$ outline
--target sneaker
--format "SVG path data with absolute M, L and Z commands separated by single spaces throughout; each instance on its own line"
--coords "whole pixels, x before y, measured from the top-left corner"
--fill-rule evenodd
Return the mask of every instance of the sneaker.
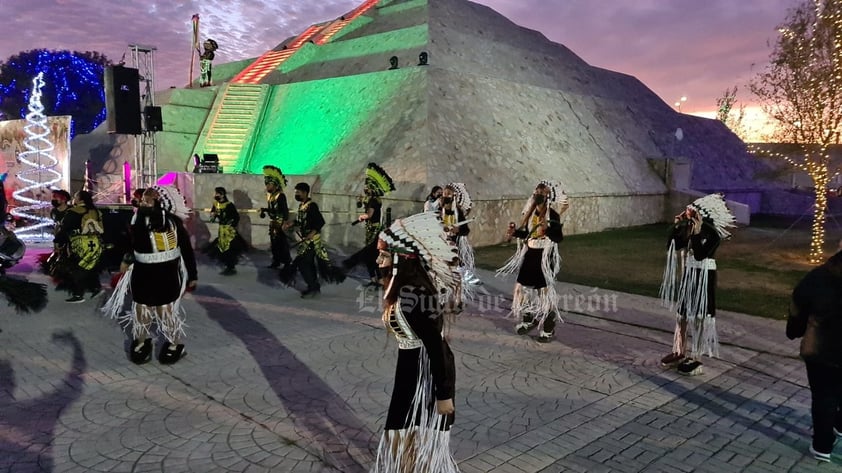
M 304 299 L 311 299 L 316 297 L 320 294 L 320 290 L 318 289 L 312 289 L 314 290 L 307 289 L 309 290 L 302 291 L 301 294 L 301 298 Z
M 272 269 L 276 269 L 280 267 L 280 263 L 278 262 L 272 262 L 271 264 L 267 266 L 267 268 Z
M 142 343 L 140 340 L 134 339 L 132 343 L 129 354 L 131 361 L 136 364 L 143 364 L 149 362 L 151 358 L 153 347 L 151 338 L 147 338 Z
M 234 275 L 237 273 L 236 269 L 233 267 L 228 267 L 221 271 L 220 274 L 221 275 L 227 276 Z
M 661 363 L 662 367 L 668 368 L 673 367 L 681 363 L 686 357 L 685 355 L 678 353 L 673 352 L 669 354 L 661 359 Z
M 96 297 L 102 293 L 102 288 L 100 287 L 97 288 L 91 291 L 91 299 L 95 298 Z
M 834 426 L 833 431 L 837 438 L 842 438 L 842 432 L 835 427 Z
M 813 457 L 815 459 L 822 462 L 831 462 L 831 453 L 823 453 L 816 451 L 811 443 L 809 450 Z
M 548 343 L 552 340 L 554 333 L 555 332 L 546 332 L 542 330 L 539 333 L 538 337 L 535 339 L 540 343 Z
M 79 295 L 75 295 L 65 300 L 67 301 L 65 302 L 72 303 L 81 303 L 85 302 L 85 300 L 84 296 Z
M 677 370 L 680 374 L 687 376 L 692 376 L 699 375 L 703 373 L 702 363 L 696 360 L 687 358 L 678 365 Z

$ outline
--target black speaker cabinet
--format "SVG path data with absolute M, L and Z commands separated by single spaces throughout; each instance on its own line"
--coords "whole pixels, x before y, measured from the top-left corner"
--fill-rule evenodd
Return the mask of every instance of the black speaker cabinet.
M 130 230 L 131 220 L 134 214 L 135 209 L 128 205 L 102 205 L 98 207 L 102 215 L 104 231 L 103 238 L 105 249 L 103 256 L 103 264 L 107 269 L 116 271 L 119 267 L 124 254 L 132 251 L 130 242 L 131 238 Z
M 161 107 L 157 106 L 147 106 L 144 108 L 145 130 L 155 132 L 163 131 L 162 115 L 162 111 Z
M 141 122 L 139 73 L 137 69 L 115 66 L 105 68 L 104 79 L 107 117 L 106 118 L 108 133 L 137 135 L 142 133 Z

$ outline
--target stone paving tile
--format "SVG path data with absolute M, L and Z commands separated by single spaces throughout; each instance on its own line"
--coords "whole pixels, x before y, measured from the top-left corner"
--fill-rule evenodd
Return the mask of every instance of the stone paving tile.
M 365 472 L 372 462 L 390 397 L 396 347 L 380 326 L 376 298 L 349 281 L 339 286 L 326 286 L 320 299 L 301 301 L 293 290 L 281 288 L 269 272 L 243 263 L 237 276 L 224 280 L 213 267 L 200 264 L 200 290 L 187 298 L 189 356 L 175 366 L 133 365 L 125 357 L 120 327 L 99 316 L 93 304 L 66 305 L 56 292 L 45 312 L 24 316 L 0 312 L 0 456 L 0 472 L 219 472 Z M 463 472 L 656 472 L 827 471 L 804 454 L 810 439 L 809 392 L 796 344 L 783 341 L 783 323 L 727 313 L 720 320 L 724 359 L 705 362 L 705 375 L 687 379 L 657 365 L 671 338 L 672 321 L 652 299 L 620 294 L 617 312 L 567 314 L 555 342 L 544 345 L 514 334 L 504 306 L 481 312 L 470 306 L 449 333 L 457 364 L 457 421 L 452 432 L 453 451 Z M 481 271 L 488 294 L 505 294 L 511 286 Z M 11 271 L 46 282 L 28 263 Z M 588 292 L 588 288 L 566 285 L 562 290 Z

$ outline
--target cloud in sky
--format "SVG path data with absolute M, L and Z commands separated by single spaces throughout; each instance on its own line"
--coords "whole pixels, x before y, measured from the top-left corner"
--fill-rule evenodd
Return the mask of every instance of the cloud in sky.
M 478 0 L 520 25 L 540 31 L 551 40 L 562 43 L 590 64 L 636 76 L 669 104 L 683 95 L 689 97 L 682 110 L 688 112 L 712 109 L 725 88 L 744 83 L 768 61 L 769 48 L 766 42 L 774 39 L 776 25 L 782 21 L 795 0 L 546 0 Z M 201 15 L 201 39 L 213 38 L 221 45 L 216 57 L 217 63 L 255 57 L 315 23 L 335 18 L 357 6 L 362 0 L 290 0 L 283 2 L 260 0 L 209 0 L 201 1 L 143 0 L 0 0 L 0 16 L 11 20 L 11 31 L 7 30 L 0 41 L 0 60 L 23 50 L 38 48 L 100 51 L 117 62 L 130 43 L 156 46 L 156 84 L 159 89 L 186 84 L 191 50 L 191 17 L 195 12 Z M 743 88 L 737 99 L 750 101 L 748 91 Z

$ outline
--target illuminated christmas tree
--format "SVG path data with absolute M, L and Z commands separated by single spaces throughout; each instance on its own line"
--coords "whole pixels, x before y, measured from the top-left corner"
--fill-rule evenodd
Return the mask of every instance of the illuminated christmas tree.
M 12 209 L 12 215 L 23 220 L 23 224 L 18 226 L 15 233 L 23 239 L 52 240 L 52 233 L 45 230 L 53 224 L 49 216 L 51 187 L 60 182 L 62 175 L 55 169 L 59 161 L 51 154 L 55 146 L 49 138 L 50 131 L 41 101 L 41 91 L 45 84 L 42 71 L 33 80 L 33 88 L 28 104 L 29 113 L 25 117 L 28 123 L 24 128 L 27 137 L 23 140 L 27 150 L 20 153 L 18 158 L 24 168 L 16 176 L 25 186 L 13 192 L 14 199 L 22 205 Z

